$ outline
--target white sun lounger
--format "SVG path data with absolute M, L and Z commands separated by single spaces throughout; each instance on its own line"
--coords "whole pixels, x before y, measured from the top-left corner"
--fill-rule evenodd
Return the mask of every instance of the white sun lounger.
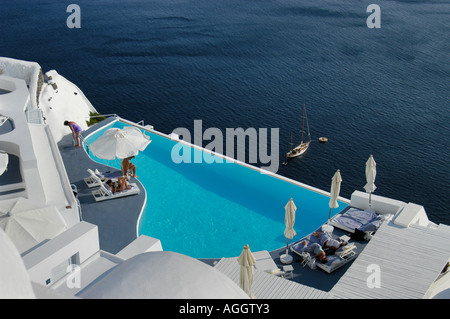
M 101 184 L 99 189 L 92 191 L 93 196 L 96 201 L 101 201 L 106 200 L 123 197 L 133 195 L 139 194 L 140 190 L 136 183 L 127 183 L 129 184 L 127 185 L 131 187 L 131 189 L 126 189 L 122 191 L 113 194 L 108 185 Z
M 317 260 L 314 264 L 312 262 L 314 258 L 311 254 L 301 251 L 302 246 L 300 242 L 290 247 L 290 250 L 295 253 L 302 257 L 302 266 L 308 265 L 312 269 L 316 268 L 313 265 L 320 268 L 328 273 L 331 273 L 344 265 L 355 258 L 357 255 L 354 249 L 357 247 L 353 244 L 350 244 L 346 247 L 345 245 L 337 250 L 334 255 L 327 255 L 328 262 L 323 264 Z
M 332 256 L 327 256 L 328 262 L 324 264 L 317 262 L 316 265 L 320 268 L 328 273 L 330 273 L 341 267 L 356 257 L 356 254 L 352 249 L 351 252 L 343 257 L 340 257 L 336 255 Z
M 334 226 L 343 230 L 353 233 L 355 232 L 355 229 L 359 229 L 362 231 L 366 231 L 365 227 L 366 228 L 371 231 L 375 231 L 380 225 L 382 221 L 382 219 L 376 212 L 361 210 L 353 207 L 344 213 L 334 216 L 330 221 L 330 225 Z
M 99 174 L 95 174 L 91 169 L 87 169 L 88 172 L 90 176 L 84 178 L 84 180 L 86 184 L 89 188 L 97 187 L 103 184 L 102 178 L 103 179 L 105 179 L 103 175 Z

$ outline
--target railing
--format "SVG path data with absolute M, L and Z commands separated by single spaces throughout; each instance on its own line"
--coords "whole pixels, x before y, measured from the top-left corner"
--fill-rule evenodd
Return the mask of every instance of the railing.
M 82 215 L 81 204 L 78 198 L 78 190 L 76 185 L 75 184 L 71 184 L 71 187 L 74 194 L 74 196 L 76 200 L 78 210 L 79 214 L 80 221 L 82 221 Z

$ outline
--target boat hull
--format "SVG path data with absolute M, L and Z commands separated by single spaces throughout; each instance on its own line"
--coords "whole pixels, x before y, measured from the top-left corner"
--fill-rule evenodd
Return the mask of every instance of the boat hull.
M 303 143 L 294 148 L 294 149 L 286 154 L 287 159 L 288 158 L 292 158 L 297 157 L 305 153 L 309 146 L 310 142 L 305 142 L 307 143 Z

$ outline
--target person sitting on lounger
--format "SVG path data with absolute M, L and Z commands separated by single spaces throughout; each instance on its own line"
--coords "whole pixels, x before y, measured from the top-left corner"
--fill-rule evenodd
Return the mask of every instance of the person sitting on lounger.
M 124 191 L 122 190 L 128 189 L 132 189 L 130 188 L 132 187 L 128 186 L 127 179 L 126 177 L 118 177 L 118 181 L 113 182 L 111 179 L 107 180 L 106 183 L 110 188 L 112 193 L 114 194 L 117 192 Z
M 135 178 L 139 177 L 136 175 L 136 167 L 130 160 L 134 158 L 134 156 L 130 156 L 132 157 L 125 158 L 122 162 L 122 170 L 123 176 L 129 177 L 128 176 L 128 172 L 131 171 L 131 176 L 135 177 Z
M 333 250 L 336 250 L 345 245 L 347 244 L 340 239 L 340 238 L 337 240 L 332 238 L 332 237 L 329 233 L 314 232 L 313 235 L 314 237 L 318 238 L 319 242 L 322 247 L 326 247 Z
M 320 245 L 316 243 L 311 243 L 309 244 L 305 241 L 300 242 L 303 246 L 300 251 L 302 252 L 306 252 L 314 255 L 314 257 L 322 263 L 326 263 L 329 261 L 328 260 L 325 253 Z

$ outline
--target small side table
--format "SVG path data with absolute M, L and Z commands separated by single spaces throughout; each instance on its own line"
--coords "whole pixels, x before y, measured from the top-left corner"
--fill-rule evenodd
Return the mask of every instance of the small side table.
M 287 278 L 293 279 L 293 270 L 294 270 L 292 266 L 293 265 L 285 265 L 284 267 L 283 265 L 283 270 L 285 273 L 284 277 Z
M 350 237 L 346 235 L 343 235 L 339 237 L 342 241 L 348 243 L 351 238 Z

